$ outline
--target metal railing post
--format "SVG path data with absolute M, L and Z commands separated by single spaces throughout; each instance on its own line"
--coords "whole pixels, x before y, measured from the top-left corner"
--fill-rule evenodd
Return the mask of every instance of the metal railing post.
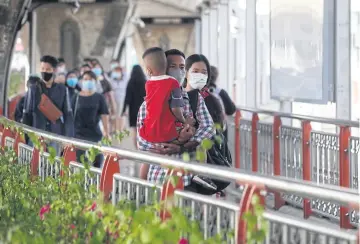
M 161 192 L 161 196 L 160 200 L 162 204 L 160 212 L 160 217 L 163 221 L 171 217 L 171 214 L 167 211 L 169 207 L 175 205 L 175 201 L 174 196 L 176 190 L 184 190 L 183 176 L 178 176 L 178 171 L 171 168 L 170 173 L 168 172 L 166 180 L 162 186 Z M 171 179 L 172 176 L 174 180 L 175 178 L 175 182 L 174 183 Z
M 258 132 L 257 127 L 259 119 L 258 115 L 257 113 L 253 113 L 252 120 L 252 171 L 254 172 L 258 172 Z
M 34 176 L 38 176 L 39 174 L 38 170 L 39 168 L 40 155 L 41 155 L 40 151 L 42 150 L 43 152 L 46 151 L 46 145 L 45 145 L 43 137 L 39 137 L 40 145 L 41 148 L 37 148 L 34 144 L 33 148 L 33 152 L 30 167 L 31 175 Z
M 77 161 L 76 152 L 75 148 L 72 146 L 66 146 L 64 149 L 63 155 L 64 161 L 64 165 L 65 167 L 69 167 L 71 161 L 72 162 Z M 64 173 L 62 169 L 59 176 L 63 176 Z
M 5 148 L 6 144 L 6 137 L 14 138 L 14 134 L 12 130 L 7 126 L 4 126 L 4 128 L 2 132 L 1 143 L 2 148 Z
M 25 141 L 24 134 L 21 132 L 16 132 L 15 135 L 15 137 L 13 149 L 16 154 L 19 158 L 20 155 L 19 154 L 19 143 L 24 143 L 25 145 Z
M 257 188 L 257 186 L 253 185 L 246 184 L 243 191 L 242 196 L 240 201 L 239 214 L 240 215 L 238 219 L 239 221 L 238 228 L 238 232 L 236 243 L 247 244 L 247 222 L 243 217 L 246 212 L 251 211 L 253 214 L 252 198 L 257 195 L 258 196 L 260 200 L 259 204 L 263 206 L 265 206 L 265 201 L 264 197 L 260 194 L 260 188 Z
M 235 119 L 235 139 L 234 143 L 235 149 L 235 168 L 240 169 L 241 165 L 241 150 L 240 137 L 240 126 L 241 114 L 240 110 L 236 110 Z
M 104 201 L 108 201 L 113 188 L 113 178 L 114 174 L 119 173 L 120 173 L 119 158 L 117 155 L 112 155 L 110 154 L 105 156 L 104 164 L 101 175 L 100 182 L 100 191 L 102 191 L 104 195 Z
M 303 180 L 307 181 L 311 181 L 311 157 L 310 153 L 311 151 L 310 147 L 311 131 L 311 122 L 309 121 L 302 121 L 302 157 L 303 163 L 302 161 L 303 171 Z M 303 201 L 303 208 L 304 218 L 309 218 L 312 212 L 311 207 L 311 199 L 304 198 Z
M 274 176 L 280 176 L 281 174 L 281 162 L 280 141 L 280 130 L 282 122 L 280 117 L 275 115 L 273 125 L 273 168 Z M 274 201 L 275 203 L 273 208 L 278 209 L 285 204 L 285 202 L 281 195 L 282 194 L 278 192 L 274 192 Z
M 340 129 L 339 140 L 340 138 L 339 149 L 340 152 L 339 157 L 339 168 L 340 172 L 339 176 L 340 176 L 339 182 L 341 187 L 345 187 L 349 188 L 350 186 L 350 167 L 349 152 L 350 152 L 349 148 L 350 144 L 349 142 L 351 134 L 350 129 L 349 127 L 345 126 L 341 126 Z M 350 223 L 349 209 L 347 207 L 341 206 L 340 207 L 340 227 L 343 228 L 352 228 L 352 225 Z

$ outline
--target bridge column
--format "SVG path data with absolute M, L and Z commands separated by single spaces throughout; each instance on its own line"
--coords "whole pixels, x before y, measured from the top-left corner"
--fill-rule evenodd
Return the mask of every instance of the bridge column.
M 256 44 L 257 46 L 256 31 L 256 1 L 252 0 L 247 0 L 246 5 L 246 106 L 249 107 L 255 108 L 257 104 L 257 65 L 257 61 L 256 59 L 257 55 L 257 51 Z
M 0 6 L 0 11 L 1 15 L 0 22 L 0 37 L 1 35 L 0 44 L 0 95 L 1 99 L 0 104 L 0 114 L 6 114 L 7 92 L 8 78 L 12 52 L 15 41 L 16 36 L 17 28 L 20 22 L 25 11 L 25 7 L 28 1 L 22 0 L 10 0 L 6 1 L 1 1 Z

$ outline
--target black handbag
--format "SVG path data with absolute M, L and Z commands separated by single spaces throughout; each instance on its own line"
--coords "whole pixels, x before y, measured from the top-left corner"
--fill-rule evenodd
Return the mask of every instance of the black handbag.
M 227 141 L 225 137 L 221 132 L 217 132 L 216 138 L 212 138 L 213 144 L 212 148 L 207 151 L 207 164 L 222 166 L 232 168 L 232 160 L 231 153 L 228 147 Z M 210 189 L 201 185 L 197 184 L 196 188 L 196 192 L 201 194 L 208 195 L 212 195 L 223 190 L 228 186 L 229 186 L 230 182 L 213 179 L 209 179 L 217 186 L 217 190 Z M 190 105 L 195 119 L 197 119 L 195 115 L 197 110 L 198 104 L 198 100 L 199 92 L 197 89 L 192 91 L 188 92 L 189 100 Z

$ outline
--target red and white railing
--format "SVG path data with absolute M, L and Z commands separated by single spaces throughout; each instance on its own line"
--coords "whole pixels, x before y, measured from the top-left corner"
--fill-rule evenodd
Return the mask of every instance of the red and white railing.
M 358 189 L 359 148 L 360 148 L 359 138 L 350 132 L 359 130 L 359 122 L 339 120 L 297 115 L 257 109 L 239 108 L 233 121 L 229 123 L 229 141 L 232 146 L 234 162 L 236 168 L 273 176 L 282 176 L 288 178 L 314 182 L 318 185 L 340 186 L 347 188 Z M 314 199 L 303 198 L 294 194 L 281 195 L 275 193 L 275 209 L 278 209 L 287 202 L 298 207 L 302 207 L 304 212 L 304 218 L 308 218 L 313 214 L 318 214 L 340 221 L 341 228 L 352 228 L 358 225 L 359 221 L 358 212 L 340 206 L 334 202 L 328 202 L 321 199 Z M 320 123 L 335 126 L 339 133 L 326 133 L 312 129 L 312 123 Z M 302 127 L 283 125 L 284 120 L 299 121 Z M 267 122 L 259 118 L 264 115 L 271 118 L 272 122 Z
M 85 190 L 92 185 L 115 203 L 123 199 L 134 200 L 138 207 L 145 204 L 150 204 L 155 198 L 150 196 L 150 189 L 155 188 L 158 193 L 156 199 L 167 201 L 173 201 L 173 196 L 178 196 L 176 205 L 183 208 L 190 209 L 189 217 L 200 221 L 204 236 L 208 237 L 221 232 L 231 230 L 235 231 L 234 235 L 226 236 L 227 243 L 245 244 L 247 223 L 242 217 L 245 212 L 252 211 L 251 198 L 256 195 L 261 199 L 260 203 L 265 205 L 264 196 L 270 192 L 280 196 L 284 194 L 298 196 L 304 199 L 322 199 L 329 202 L 336 202 L 342 209 L 354 209 L 358 210 L 360 198 L 356 190 L 342 187 L 319 185 L 315 182 L 305 181 L 298 181 L 277 176 L 270 176 L 248 172 L 241 170 L 233 170 L 217 166 L 211 166 L 194 162 L 188 163 L 170 158 L 152 154 L 109 147 L 102 147 L 96 144 L 71 138 L 64 137 L 41 131 L 19 124 L 14 125 L 21 127 L 23 131 L 35 134 L 46 151 L 46 139 L 62 145 L 64 149 L 63 156 L 65 165 L 70 167 L 71 171 L 83 170 L 83 166 L 76 162 L 76 148 L 87 149 L 94 147 L 100 150 L 105 158 L 104 166 L 101 170 L 96 168 L 89 168 L 92 173 L 85 181 Z M 174 187 L 168 180 L 161 186 L 121 174 L 119 165 L 125 158 L 138 162 L 164 166 L 169 168 L 186 170 L 210 177 L 231 181 L 243 186 L 241 202 L 227 201 L 184 191 L 182 180 Z M 313 222 L 267 209 L 263 217 L 269 222 L 270 228 L 265 243 L 291 243 L 292 240 L 300 238 L 305 243 L 327 243 L 332 242 L 359 243 L 358 230 L 342 230 L 338 227 L 330 226 L 325 227 Z M 11 129 L 5 122 L 1 129 L 1 147 L 12 147 L 18 156 L 18 162 L 26 167 L 30 167 L 32 175 L 39 176 L 43 179 L 47 177 L 61 177 L 63 173 L 60 159 L 56 158 L 53 164 L 49 164 L 49 154 L 41 152 L 39 149 L 27 146 L 21 136 L 21 132 Z M 172 217 L 163 210 L 158 213 L 163 219 Z M 174 171 L 169 171 L 169 174 L 179 174 Z

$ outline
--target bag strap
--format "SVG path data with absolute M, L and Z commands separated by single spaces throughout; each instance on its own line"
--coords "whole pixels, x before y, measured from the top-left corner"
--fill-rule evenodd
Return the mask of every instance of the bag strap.
M 77 110 L 78 104 L 79 94 L 77 94 L 75 103 L 74 112 L 74 120 L 76 117 Z
M 198 106 L 198 100 L 199 92 L 196 88 L 196 90 L 189 91 L 188 93 L 190 106 L 194 116 L 194 118 L 196 118 L 196 114 Z

